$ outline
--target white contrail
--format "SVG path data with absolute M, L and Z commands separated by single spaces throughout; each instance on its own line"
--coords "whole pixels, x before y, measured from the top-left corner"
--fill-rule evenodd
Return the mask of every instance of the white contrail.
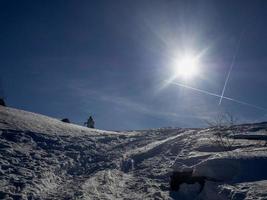
M 222 91 L 219 102 L 219 104 L 220 106 L 222 102 L 222 98 L 223 99 L 227 84 L 228 84 L 229 78 L 234 66 L 237 55 L 239 50 L 242 37 L 244 33 L 244 29 L 243 32 L 242 32 L 238 41 L 234 55 L 233 54 L 232 60 L 229 71 L 228 72 L 224 85 Z
M 176 85 L 189 89 L 200 92 L 201 93 L 202 93 L 213 96 L 218 97 L 220 98 L 221 96 L 217 94 L 210 92 L 209 92 L 205 90 L 203 90 L 196 88 L 183 84 L 175 82 L 173 82 L 170 84 Z M 225 98 L 224 96 L 223 98 Z
M 258 106 L 248 103 L 242 101 L 227 97 L 223 96 L 223 98 L 221 95 L 214 93 L 204 90 L 196 88 L 183 84 L 175 82 L 172 82 L 171 84 L 183 87 L 189 89 L 202 93 L 208 95 L 224 99 L 240 104 L 244 105 L 257 109 L 265 111 L 267 111 L 267 109 L 266 109 L 262 107 Z

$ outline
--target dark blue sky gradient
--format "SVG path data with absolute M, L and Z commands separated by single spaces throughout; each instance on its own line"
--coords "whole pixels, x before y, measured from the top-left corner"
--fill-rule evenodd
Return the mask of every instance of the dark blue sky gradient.
M 263 0 L 209 1 L 174 1 L 170 0 L 160 1 L 130 1 L 125 0 L 105 1 L 81 1 L 56 0 L 42 1 L 22 1 L 2 0 L 0 4 L 0 77 L 8 105 L 58 118 L 68 117 L 71 121 L 82 124 L 90 114 L 94 116 L 97 128 L 117 130 L 122 129 L 138 129 L 168 126 L 196 127 L 205 125 L 204 121 L 217 115 L 218 112 L 225 111 L 231 112 L 242 122 L 267 120 L 266 112 L 241 105 L 224 100 L 222 106 L 218 106 L 218 98 L 212 97 L 172 85 L 162 87 L 172 73 L 169 64 L 178 49 L 192 49 L 197 52 L 207 49 L 201 60 L 203 77 L 198 77 L 186 84 L 220 94 L 238 41 L 242 32 L 243 34 L 233 70 L 225 94 L 226 96 L 267 108 L 267 97 L 266 93 L 267 83 L 267 2 Z

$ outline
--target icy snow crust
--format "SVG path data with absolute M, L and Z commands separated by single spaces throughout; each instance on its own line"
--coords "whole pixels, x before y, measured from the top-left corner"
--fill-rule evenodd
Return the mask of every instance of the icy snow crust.
M 0 106 L 0 199 L 86 199 L 91 200 L 104 199 L 108 200 L 117 199 L 181 199 L 226 200 L 257 199 L 262 200 L 267 199 L 267 154 L 266 139 L 267 123 L 238 125 L 231 128 L 236 133 L 230 137 L 235 141 L 231 151 L 226 152 L 223 148 L 214 143 L 213 136 L 214 129 L 183 129 L 173 128 L 156 129 L 140 131 L 114 132 L 91 129 L 72 124 L 63 123 L 59 120 L 37 114 Z M 169 175 L 174 170 L 187 170 L 193 169 L 193 174 L 215 178 L 220 181 L 215 182 L 207 181 L 203 191 L 198 195 L 199 184 L 189 185 L 183 184 L 178 192 L 169 192 Z M 134 168 L 126 170 L 122 167 L 123 163 L 132 158 L 134 162 Z

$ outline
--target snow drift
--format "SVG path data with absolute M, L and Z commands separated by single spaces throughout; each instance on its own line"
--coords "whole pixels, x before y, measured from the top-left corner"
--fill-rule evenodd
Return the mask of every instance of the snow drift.
M 225 151 L 212 141 L 213 134 L 211 129 L 181 129 L 175 128 L 155 129 L 140 131 L 116 132 L 97 130 L 59 121 L 60 120 L 33 113 L 0 106 L 0 199 L 132 199 L 220 199 L 267 199 L 267 156 L 266 137 L 267 123 L 239 125 L 229 128 L 236 133 L 233 137 L 234 142 L 231 151 Z M 170 191 L 169 186 L 169 176 L 173 170 L 185 170 L 192 169 L 194 174 L 218 179 L 218 182 L 206 181 L 203 191 L 198 195 L 199 184 L 190 185 L 183 184 L 178 192 Z M 129 160 L 133 160 L 132 166 L 125 171 L 125 165 Z

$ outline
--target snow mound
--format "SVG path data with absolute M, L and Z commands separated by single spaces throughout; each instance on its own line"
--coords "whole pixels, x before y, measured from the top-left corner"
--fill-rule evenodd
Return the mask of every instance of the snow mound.
M 91 134 L 89 135 L 98 134 L 113 134 L 111 133 L 117 134 L 116 132 L 96 130 L 97 129 L 89 129 L 89 128 L 73 124 L 68 124 L 64 123 L 60 120 L 34 113 L 6 107 L 0 106 L 0 119 L 1 129 L 12 129 L 24 131 L 29 131 L 33 132 L 50 134 L 65 135 L 70 135 Z
M 134 131 L 115 132 L 91 129 L 73 124 L 65 123 L 59 120 L 33 113 L 0 106 L 0 199 L 115 199 L 137 199 L 160 200 L 182 199 L 187 200 L 196 199 L 200 200 L 255 199 L 267 199 L 267 156 L 266 137 L 267 123 L 249 124 L 234 126 L 225 131 L 237 133 L 231 136 L 234 141 L 233 147 L 226 151 L 213 141 L 213 129 L 192 129 L 168 128 Z M 170 191 L 169 184 L 170 174 L 174 171 L 182 172 L 193 171 L 193 176 L 205 177 L 205 185 L 203 191 L 199 193 L 199 184 L 182 184 L 179 191 Z M 125 161 L 131 161 L 131 167 L 125 170 Z

